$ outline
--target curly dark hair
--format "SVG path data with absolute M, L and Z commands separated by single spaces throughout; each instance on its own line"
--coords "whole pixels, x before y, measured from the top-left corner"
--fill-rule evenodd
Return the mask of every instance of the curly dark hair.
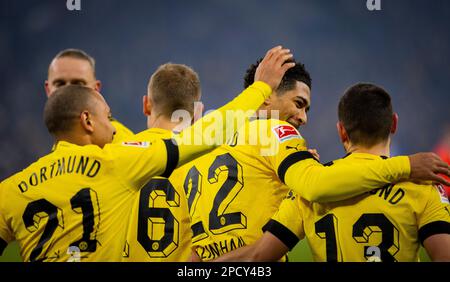
M 309 72 L 305 68 L 304 64 L 297 62 L 294 60 L 290 60 L 286 62 L 293 62 L 297 64 L 288 70 L 283 77 L 281 82 L 277 90 L 277 95 L 281 95 L 285 92 L 294 89 L 296 81 L 304 82 L 311 90 L 312 82 Z M 254 83 L 254 79 L 257 68 L 262 60 L 261 58 L 254 64 L 253 64 L 248 68 L 244 77 L 244 89 Z

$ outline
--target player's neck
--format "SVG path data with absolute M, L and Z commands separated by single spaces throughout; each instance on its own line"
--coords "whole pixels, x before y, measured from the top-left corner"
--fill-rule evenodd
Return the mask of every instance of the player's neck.
M 80 146 L 90 145 L 93 144 L 92 140 L 90 139 L 88 135 L 74 134 L 61 134 L 56 136 L 55 137 L 55 144 L 61 141 L 63 141 L 74 144 Z
M 363 153 L 376 155 L 389 157 L 390 155 L 390 148 L 389 143 L 387 140 L 386 142 L 382 142 L 370 147 L 358 145 L 348 144 L 346 148 L 347 153 Z
M 179 132 L 191 124 L 189 123 L 185 125 L 186 121 L 177 122 L 173 122 L 169 119 L 163 116 L 159 116 L 153 120 L 153 119 L 150 120 L 148 126 L 150 128 L 157 128 L 164 129 L 170 131 L 175 131 Z

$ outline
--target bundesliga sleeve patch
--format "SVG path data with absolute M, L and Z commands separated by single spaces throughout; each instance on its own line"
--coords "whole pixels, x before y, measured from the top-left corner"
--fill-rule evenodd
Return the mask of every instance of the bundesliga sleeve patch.
M 293 126 L 289 125 L 279 125 L 272 128 L 272 129 L 275 134 L 280 142 L 281 143 L 285 141 L 290 139 L 297 138 L 302 139 L 302 137 L 299 133 Z
M 436 185 L 435 186 L 438 191 L 440 195 L 441 201 L 442 203 L 446 203 L 449 204 L 449 201 L 448 196 L 444 187 L 440 184 Z
M 145 141 L 141 142 L 135 141 L 129 141 L 125 142 L 122 142 L 122 145 L 125 146 L 138 147 L 142 148 L 146 148 L 150 146 L 150 142 Z

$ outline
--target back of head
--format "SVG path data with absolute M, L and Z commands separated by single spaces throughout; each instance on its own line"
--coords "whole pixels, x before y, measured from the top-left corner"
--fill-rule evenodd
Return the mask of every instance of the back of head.
M 66 49 L 61 51 L 56 55 L 52 61 L 62 58 L 71 58 L 83 60 L 87 61 L 91 65 L 95 78 L 95 59 L 84 51 L 79 49 L 75 49 L 71 48 L 72 49 Z
M 79 117 L 81 113 L 85 110 L 95 111 L 95 100 L 96 92 L 89 87 L 77 85 L 68 85 L 58 89 L 50 96 L 45 105 L 44 112 L 44 119 L 47 129 L 52 135 L 56 135 L 66 133 L 70 131 Z
M 296 62 L 295 60 L 290 60 L 286 62 L 293 62 L 297 64 L 295 66 L 287 70 L 280 83 L 277 89 L 277 95 L 281 95 L 287 91 L 294 89 L 297 81 L 305 83 L 311 90 L 312 82 L 309 72 L 305 68 L 304 64 L 300 62 Z M 257 68 L 262 60 L 261 58 L 254 64 L 253 64 L 248 68 L 244 77 L 244 89 L 254 83 L 254 79 Z
M 171 117 L 172 113 L 177 110 L 187 110 L 192 116 L 194 111 L 194 102 L 200 99 L 201 91 L 199 77 L 195 71 L 186 65 L 167 63 L 168 64 L 161 65 L 151 77 L 149 82 L 148 89 L 149 97 L 153 104 L 153 106 L 157 112 L 167 117 Z
M 348 89 L 340 100 L 338 110 L 338 114 L 339 120 L 343 125 L 351 142 L 356 145 L 361 145 L 370 147 L 380 142 L 387 140 L 390 134 L 393 120 L 393 112 L 390 95 L 382 88 L 373 84 L 367 83 L 358 83 Z

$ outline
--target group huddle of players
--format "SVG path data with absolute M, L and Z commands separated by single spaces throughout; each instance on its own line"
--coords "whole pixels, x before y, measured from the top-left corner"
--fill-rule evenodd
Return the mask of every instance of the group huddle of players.
M 311 77 L 303 64 L 294 60 L 290 50 L 277 45 L 246 71 L 243 92 L 224 106 L 200 118 L 203 109 L 199 77 L 188 65 L 164 64 L 153 73 L 148 84 L 148 95 L 143 97 L 143 111 L 147 118 L 148 129 L 135 134 L 112 117 L 110 108 L 100 93 L 101 83 L 96 79 L 94 59 L 81 50 L 68 49 L 61 52 L 51 61 L 45 86 L 48 98 L 43 113 L 46 126 L 56 140 L 51 152 L 23 170 L 0 182 L 0 254 L 11 241 L 18 241 L 23 261 L 141 261 L 145 262 L 194 261 L 286 261 L 287 253 L 302 239 L 307 238 L 315 261 L 417 261 L 420 244 L 434 261 L 450 261 L 450 205 L 444 188 L 439 183 L 450 185 L 440 174 L 450 176 L 450 167 L 433 153 L 420 153 L 409 156 L 390 157 L 390 137 L 396 131 L 398 118 L 393 110 L 389 94 L 379 86 L 368 83 L 356 83 L 345 92 L 339 103 L 337 130 L 347 154 L 344 158 L 322 165 L 317 152 L 308 147 L 298 128 L 306 123 L 311 100 Z M 172 115 L 180 109 L 191 117 L 184 123 Z

